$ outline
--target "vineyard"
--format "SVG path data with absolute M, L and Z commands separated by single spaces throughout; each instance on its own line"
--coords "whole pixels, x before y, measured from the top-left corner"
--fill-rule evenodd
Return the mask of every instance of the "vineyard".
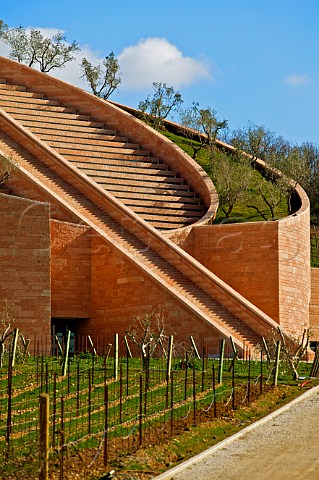
M 247 404 L 270 388 L 277 379 L 274 375 L 274 362 L 269 362 L 262 351 L 259 361 L 251 360 L 247 351 L 240 361 L 237 356 L 225 355 L 226 358 L 208 358 L 203 350 L 201 357 L 187 354 L 184 358 L 149 358 L 146 364 L 137 358 L 111 356 L 109 351 L 104 355 L 97 356 L 93 353 L 83 353 L 69 357 L 65 366 L 63 356 L 28 355 L 17 360 L 14 367 L 7 356 L 0 371 L 0 478 L 59 479 L 80 479 L 99 478 L 90 475 L 94 468 L 101 465 L 108 471 L 114 460 L 143 447 L 159 444 L 183 431 L 190 425 L 226 415 L 230 411 Z M 48 478 L 43 469 L 43 453 L 41 449 L 43 430 L 39 415 L 39 397 L 46 398 L 48 411 L 47 434 Z M 290 375 L 283 362 L 275 375 Z M 305 375 L 309 374 L 311 365 L 306 363 L 302 365 Z

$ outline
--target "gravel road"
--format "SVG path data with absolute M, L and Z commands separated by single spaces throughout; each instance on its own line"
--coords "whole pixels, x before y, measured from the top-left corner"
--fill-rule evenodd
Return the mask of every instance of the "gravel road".
M 156 480 L 237 480 L 241 478 L 247 480 L 300 480 L 319 479 L 319 386 L 308 391 L 303 395 L 279 410 L 243 430 L 235 435 L 200 454 L 192 459 L 157 477 Z

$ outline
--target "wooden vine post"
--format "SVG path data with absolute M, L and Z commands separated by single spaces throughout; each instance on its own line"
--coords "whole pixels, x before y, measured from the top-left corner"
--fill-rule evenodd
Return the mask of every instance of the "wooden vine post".
M 12 366 L 13 368 L 15 364 L 15 360 L 17 348 L 17 344 L 19 337 L 19 330 L 20 329 L 16 328 L 13 333 L 12 353 L 11 359 L 12 357 L 11 363 L 12 361 Z
M 49 396 L 46 394 L 41 394 L 40 397 L 40 463 L 39 480 L 49 480 Z
M 167 381 L 170 379 L 171 375 L 172 359 L 173 349 L 173 345 L 174 339 L 173 335 L 170 335 L 169 340 L 168 348 L 167 367 L 166 371 Z
M 201 358 L 198 351 L 196 344 L 192 336 L 190 336 L 190 340 L 192 345 L 192 347 L 197 358 L 198 359 L 200 359 Z
M 63 363 L 62 368 L 62 376 L 66 376 L 68 366 L 69 358 L 70 341 L 70 337 L 71 333 L 68 329 L 67 334 L 67 336 L 65 350 Z
M 276 350 L 276 355 L 274 371 L 273 386 L 277 386 L 278 376 L 279 366 L 280 360 L 280 356 L 281 344 L 280 340 L 277 341 Z
M 220 352 L 219 359 L 218 378 L 218 384 L 222 384 L 223 372 L 224 353 L 225 347 L 225 339 L 222 339 L 220 342 Z
M 118 374 L 119 356 L 119 338 L 118 333 L 115 333 L 114 336 L 114 379 L 117 380 L 118 378 Z

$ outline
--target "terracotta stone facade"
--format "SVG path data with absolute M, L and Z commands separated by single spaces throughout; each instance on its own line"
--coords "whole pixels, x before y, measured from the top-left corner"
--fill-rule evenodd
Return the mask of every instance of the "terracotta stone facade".
M 278 221 L 240 224 L 228 224 L 205 226 L 194 226 L 188 236 L 183 240 L 182 245 L 188 253 L 192 255 L 207 268 L 294 335 L 298 336 L 303 329 L 309 327 L 309 304 L 311 287 L 310 272 L 310 252 L 309 243 L 310 233 L 309 228 L 310 222 L 308 209 L 300 209 L 297 214 Z
M 279 293 L 278 222 L 254 223 L 204 226 L 194 227 L 183 244 L 186 251 L 193 256 L 207 268 L 279 323 Z
M 0 193 L 0 216 L 1 220 L 0 239 L 0 269 L 1 273 L 0 294 L 3 308 L 5 300 L 11 308 L 15 321 L 13 326 L 25 331 L 28 325 L 27 331 L 29 336 L 45 337 L 50 335 L 51 303 L 50 256 L 50 230 L 49 225 L 50 205 Z
M 311 289 L 310 312 L 310 321 L 311 337 L 313 341 L 319 342 L 319 268 L 311 268 Z
M 51 289 L 52 317 L 57 318 L 90 318 L 91 308 L 91 247 L 90 228 L 85 226 L 76 225 L 69 223 L 52 220 L 50 221 L 51 233 Z
M 165 158 L 198 194 L 206 209 L 206 214 L 188 227 L 166 233 L 154 228 L 92 179 L 33 133 L 22 122 L 0 108 L 0 153 L 14 159 L 18 168 L 6 184 L 6 194 L 0 194 L 0 219 L 4 227 L 0 233 L 1 270 L 0 297 L 12 302 L 17 318 L 17 325 L 29 335 L 50 337 L 51 327 L 72 324 L 79 335 L 103 336 L 104 345 L 112 341 L 115 331 L 123 336 L 134 316 L 156 309 L 162 312 L 166 320 L 168 333 L 173 333 L 178 341 L 187 343 L 191 334 L 200 345 L 206 345 L 210 353 L 216 352 L 220 338 L 233 337 L 239 349 L 247 342 L 251 349 L 266 334 L 280 324 L 286 335 L 300 333 L 309 323 L 310 277 L 309 256 L 309 202 L 304 192 L 297 186 L 296 195 L 299 203 L 295 214 L 281 221 L 230 225 L 206 225 L 213 219 L 217 206 L 216 192 L 206 174 L 179 149 L 125 112 L 69 85 L 1 58 L 1 77 L 44 94 L 93 116 L 95 122 L 106 122 L 109 127 L 118 129 L 118 136 L 125 133 L 143 148 L 149 148 L 152 157 Z M 71 114 L 73 122 L 80 122 L 77 113 Z M 311 318 L 315 318 L 315 296 Z M 58 115 L 46 106 L 49 115 Z

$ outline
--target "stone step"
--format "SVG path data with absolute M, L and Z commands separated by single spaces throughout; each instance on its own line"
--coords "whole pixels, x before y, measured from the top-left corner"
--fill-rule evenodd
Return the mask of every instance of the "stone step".
M 107 190 L 111 192 L 116 196 L 120 198 L 135 198 L 139 197 L 143 199 L 145 196 L 151 200 L 166 201 L 175 201 L 177 200 L 189 203 L 194 203 L 199 200 L 194 197 L 194 192 L 190 192 L 182 189 L 178 189 L 160 188 L 164 185 L 159 183 L 159 186 L 154 185 L 150 186 L 149 183 L 141 184 L 137 181 L 129 188 L 125 181 L 122 183 L 113 181 L 113 183 L 106 183 L 99 182 L 99 184 Z M 119 196 L 116 192 L 122 192 Z
M 176 176 L 175 172 L 170 171 L 161 169 L 158 169 L 153 166 L 148 168 L 141 166 L 135 167 L 129 166 L 129 167 L 121 165 L 117 166 L 109 165 L 93 165 L 89 162 L 86 164 L 80 163 L 82 164 L 77 163 L 76 166 L 78 168 L 88 175 L 99 176 L 108 176 L 109 174 L 113 175 L 115 173 L 120 174 L 124 174 L 128 179 L 127 175 L 133 175 L 135 174 L 134 178 L 136 178 L 136 175 L 145 175 L 154 177 L 155 176 L 162 178 L 175 178 Z
M 70 114 L 77 115 L 76 109 L 69 107 L 64 107 L 55 105 L 47 104 L 39 104 L 31 105 L 30 102 L 20 103 L 5 100 L 0 97 L 0 106 L 6 109 L 12 115 L 17 112 L 28 114 L 30 112 L 35 112 L 35 114 L 40 111 L 39 115 L 44 116 L 49 112 L 59 113 L 64 114 Z
M 55 148 L 59 153 L 67 158 L 70 158 L 74 160 L 80 157 L 81 158 L 87 157 L 92 159 L 97 158 L 109 158 L 110 155 L 117 154 L 121 155 L 124 157 L 127 155 L 131 155 L 147 157 L 150 154 L 147 151 L 136 148 L 117 147 L 109 146 L 110 147 L 100 148 L 96 147 L 96 149 L 91 151 L 84 149 L 75 150 L 62 148 Z
M 160 220 L 155 220 L 153 221 L 148 221 L 153 227 L 158 229 L 161 230 L 171 230 L 180 228 L 184 227 L 188 225 L 188 223 L 184 224 L 181 224 L 173 222 L 164 222 Z
M 90 134 L 86 134 L 79 132 L 79 134 L 76 138 L 77 145 L 92 146 L 99 144 L 103 145 L 110 143 L 110 145 L 117 142 L 120 143 L 126 143 L 130 141 L 126 137 L 116 134 L 116 131 L 104 129 L 104 131 L 109 133 L 100 134 L 96 133 Z M 56 130 L 52 130 L 52 133 L 47 133 L 39 134 L 40 139 L 50 144 L 55 144 L 55 143 L 63 145 L 67 148 L 69 144 L 74 144 L 75 138 L 73 134 L 69 135 L 67 133 L 63 134 L 63 132 L 57 133 Z M 46 131 L 49 132 L 49 129 Z
M 162 190 L 165 195 L 167 190 L 174 189 L 174 194 L 178 191 L 185 191 L 194 195 L 194 193 L 189 191 L 189 186 L 177 183 L 173 183 L 161 182 L 155 179 L 154 180 L 147 178 L 140 179 L 140 175 L 136 181 L 136 175 L 131 178 L 124 178 L 120 175 L 115 175 L 112 177 L 106 177 L 90 176 L 97 183 L 101 185 L 106 189 L 108 189 L 108 185 L 114 185 L 116 181 L 116 187 L 125 186 L 126 188 L 130 188 L 134 187 L 135 191 L 141 191 L 141 189 L 151 189 Z
M 6 95 L 6 92 L 1 91 L 1 84 L 0 86 L 0 102 L 6 102 L 10 105 L 17 105 L 23 108 L 35 108 L 43 106 L 59 106 L 62 104 L 57 100 L 51 100 L 47 99 L 42 96 L 40 98 L 34 97 L 21 97 L 23 96 L 17 97 L 13 95 Z
M 102 159 L 94 158 L 94 160 L 90 158 L 73 161 L 71 162 L 76 164 L 77 168 L 83 169 L 88 168 L 98 169 L 102 167 L 111 169 L 116 168 L 122 169 L 123 168 L 127 168 L 132 169 L 136 168 L 141 169 L 156 169 L 160 171 L 165 171 L 169 172 L 167 165 L 158 162 L 158 159 L 155 159 L 152 157 L 143 158 L 139 159 L 138 157 L 133 160 L 121 159 L 114 158 L 108 159 Z M 153 160 L 155 161 L 148 161 Z
M 156 215 L 141 215 L 142 219 L 146 221 L 151 223 L 154 227 L 159 228 L 167 228 L 169 225 L 169 228 L 181 228 L 186 227 L 186 226 L 196 222 L 199 218 L 180 218 L 182 219 L 178 220 L 175 218 L 171 218 L 170 216 L 164 217 L 159 217 Z M 157 225 L 161 225 L 160 227 Z
M 82 170 L 86 175 L 94 179 L 97 183 L 101 183 L 106 182 L 117 180 L 125 182 L 127 185 L 131 185 L 131 181 L 137 181 L 149 183 L 150 186 L 156 183 L 156 184 L 165 185 L 165 189 L 169 186 L 173 188 L 179 188 L 183 187 L 183 189 L 187 190 L 189 189 L 188 185 L 184 185 L 184 180 L 180 178 L 166 176 L 165 174 L 158 175 L 154 175 L 148 174 L 147 170 L 144 171 L 144 173 L 138 172 L 135 173 L 130 171 L 129 172 L 121 170 L 120 169 L 116 171 L 107 169 L 103 171 L 98 171 L 86 169 Z
M 145 151 L 141 150 L 134 150 L 131 154 L 121 151 L 112 153 L 112 152 L 95 155 L 88 156 L 83 153 L 83 156 L 79 155 L 73 155 L 65 154 L 63 155 L 68 161 L 77 163 L 78 162 L 92 160 L 93 165 L 97 160 L 104 160 L 107 165 L 110 161 L 117 160 L 130 160 L 137 161 L 140 157 L 142 160 L 147 159 L 148 161 L 149 157 L 145 153 Z
M 48 125 L 57 123 L 61 125 L 76 125 L 103 128 L 104 124 L 100 122 L 92 121 L 89 116 L 83 115 L 79 115 L 67 114 L 52 112 L 38 111 L 30 110 L 32 111 L 22 112 L 20 109 L 18 112 L 14 112 L 12 115 L 15 119 L 19 120 L 24 124 L 25 122 L 36 121 L 41 123 L 50 124 Z
M 129 198 L 125 200 L 126 205 L 130 206 L 133 210 L 137 212 L 142 211 L 146 211 L 149 209 L 166 209 L 169 211 L 173 210 L 180 211 L 184 211 L 191 212 L 195 211 L 201 212 L 202 217 L 205 212 L 205 208 L 199 203 L 189 203 L 173 201 L 173 202 L 166 201 L 166 199 L 163 200 L 163 202 L 154 201 L 147 199 L 141 199 L 139 198 L 135 199 L 131 199 Z
M 10 97 L 25 98 L 44 99 L 44 95 L 40 93 L 36 93 L 28 91 L 10 90 L 3 89 L 1 84 L 0 89 L 0 95 L 4 97 Z
M 139 145 L 135 143 L 131 143 L 127 141 L 117 141 L 113 140 L 97 141 L 93 141 L 89 143 L 83 140 L 76 143 L 72 140 L 65 142 L 62 136 L 57 140 L 47 140 L 47 142 L 52 148 L 59 149 L 70 150 L 70 152 L 79 150 L 89 152 L 102 152 L 107 151 L 108 147 L 117 148 L 121 148 L 140 149 Z
M 159 216 L 155 214 L 144 214 L 140 216 L 145 220 L 153 222 L 169 223 L 173 223 L 176 225 L 187 225 L 187 224 L 196 222 L 199 218 L 192 218 L 187 216 L 185 217 L 179 216 L 181 217 L 175 217 L 168 215 L 163 215 Z
M 1 90 L 8 91 L 6 90 L 13 91 L 17 91 L 26 92 L 26 90 L 27 90 L 25 86 L 20 86 L 4 83 L 6 84 L 2 84 L 1 82 Z
M 110 132 L 102 127 L 94 126 L 89 122 L 83 122 L 83 124 L 77 123 L 72 124 L 65 123 L 61 123 L 57 121 L 55 122 L 53 121 L 49 123 L 40 122 L 35 120 L 25 120 L 21 122 L 24 126 L 28 127 L 32 132 L 37 133 L 40 129 L 40 131 L 45 132 L 46 129 L 50 129 L 54 128 L 54 130 L 61 132 L 67 136 L 67 132 L 71 133 L 78 135 L 79 132 L 90 133 L 90 134 L 95 133 L 103 134 L 105 132 Z M 84 124 L 87 123 L 87 125 Z
M 96 139 L 97 141 L 106 139 L 106 138 L 110 139 L 114 138 L 116 139 L 125 137 L 118 137 L 116 130 L 108 129 L 107 128 L 101 129 L 92 129 L 84 128 L 80 129 L 72 128 L 71 130 L 59 129 L 58 125 L 53 128 L 50 126 L 40 127 L 37 123 L 32 127 L 32 131 L 39 136 L 40 139 L 45 141 L 53 136 L 58 138 L 62 138 L 65 142 L 69 139 L 73 142 L 75 138 L 81 140 L 86 139 L 92 140 Z
M 147 206 L 148 207 L 137 207 L 131 208 L 137 213 L 141 213 L 142 218 L 146 218 L 146 215 L 151 215 L 157 218 L 161 219 L 163 216 L 171 218 L 173 220 L 175 216 L 179 219 L 184 217 L 188 218 L 192 217 L 197 219 L 203 217 L 203 211 L 191 211 L 191 212 L 187 209 L 175 209 L 173 203 L 170 208 L 164 207 L 166 208 L 159 208 Z

